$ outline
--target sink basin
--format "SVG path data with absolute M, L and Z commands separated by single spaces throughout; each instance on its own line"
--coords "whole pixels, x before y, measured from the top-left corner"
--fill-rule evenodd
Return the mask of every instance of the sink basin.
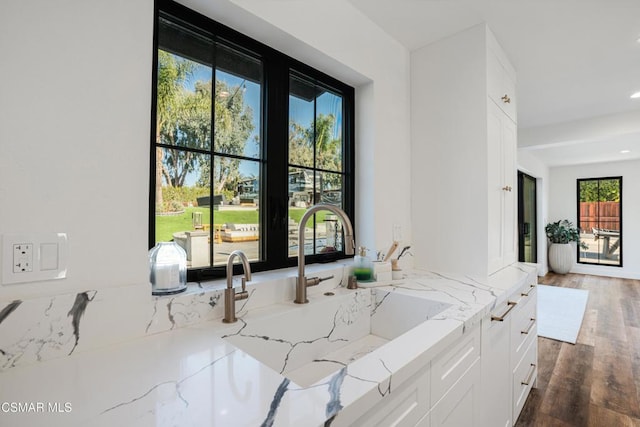
M 234 345 L 301 386 L 309 386 L 386 344 L 407 331 L 447 309 L 450 304 L 377 289 L 360 289 L 356 291 L 339 289 L 309 299 L 309 304 L 278 304 L 243 317 L 234 328 L 233 332 L 226 332 L 222 337 Z

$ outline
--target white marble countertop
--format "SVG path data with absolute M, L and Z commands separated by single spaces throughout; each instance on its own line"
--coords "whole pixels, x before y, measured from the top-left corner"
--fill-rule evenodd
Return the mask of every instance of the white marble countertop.
M 221 338 L 222 323 L 216 319 L 64 357 L 9 369 L 0 373 L 0 426 L 71 426 L 80 425 L 103 426 L 294 426 L 347 425 L 359 416 L 363 409 L 380 401 L 418 369 L 506 298 L 516 288 L 535 275 L 535 267 L 523 264 L 515 264 L 490 277 L 486 283 L 424 271 L 415 271 L 398 280 L 387 283 L 371 283 L 375 287 L 451 304 L 448 309 L 414 328 L 355 363 L 346 366 L 337 373 L 308 387 L 299 386 Z

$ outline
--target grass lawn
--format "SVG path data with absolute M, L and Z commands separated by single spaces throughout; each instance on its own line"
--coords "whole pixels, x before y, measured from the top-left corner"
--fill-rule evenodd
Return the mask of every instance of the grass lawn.
M 173 232 L 184 231 L 188 231 L 193 229 L 192 220 L 192 212 L 202 212 L 203 216 L 202 221 L 204 225 L 210 223 L 210 209 L 199 207 L 192 207 L 190 208 L 185 208 L 185 212 L 180 215 L 160 216 L 156 216 L 156 242 L 173 240 Z M 214 224 L 234 223 L 243 224 L 259 224 L 258 210 L 228 210 L 220 211 L 214 210 Z M 297 208 L 293 207 L 289 209 L 289 216 L 298 224 L 306 209 L 304 208 Z M 317 216 L 317 221 L 323 221 L 325 217 L 330 212 L 320 212 L 316 214 Z
M 202 223 L 206 224 L 210 223 L 210 209 L 199 207 L 193 207 L 189 208 L 185 208 L 185 212 L 180 215 L 156 216 L 156 241 L 169 241 L 173 239 L 173 232 L 193 230 L 192 217 L 192 212 L 202 212 Z M 250 210 L 243 210 L 233 211 L 214 211 L 214 224 L 234 223 L 251 224 L 258 224 L 258 211 Z
M 299 223 L 302 217 L 306 211 L 306 208 L 302 208 L 290 207 L 289 210 L 289 217 L 297 223 Z M 331 214 L 330 212 L 326 211 L 321 211 L 315 214 L 318 222 L 324 221 L 326 215 Z

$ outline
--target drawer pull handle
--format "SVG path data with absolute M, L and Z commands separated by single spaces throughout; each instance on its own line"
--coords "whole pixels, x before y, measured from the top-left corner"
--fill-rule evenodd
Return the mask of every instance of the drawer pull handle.
M 528 327 L 525 331 L 521 331 L 521 334 L 525 334 L 525 335 L 530 333 L 532 329 L 536 322 L 536 319 L 534 318 L 530 318 L 531 323 L 530 323 Z
M 528 288 L 527 292 L 523 292 L 522 291 L 521 296 L 529 296 L 531 292 L 535 289 L 535 285 L 531 285 L 529 289 Z
M 502 322 L 513 308 L 515 307 L 517 303 L 509 301 L 508 304 L 508 309 L 500 316 L 496 316 L 492 315 L 491 318 L 492 321 L 498 321 Z
M 528 385 L 530 384 L 536 369 L 536 365 L 535 364 L 531 364 L 530 367 L 530 371 L 525 380 L 521 382 L 521 385 Z
M 501 100 L 505 103 L 510 103 L 511 101 L 511 100 L 507 94 L 505 94 L 505 95 L 501 97 Z

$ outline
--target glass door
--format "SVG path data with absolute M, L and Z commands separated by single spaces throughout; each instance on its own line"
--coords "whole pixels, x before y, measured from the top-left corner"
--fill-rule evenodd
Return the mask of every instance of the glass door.
M 518 230 L 519 262 L 537 263 L 537 232 L 536 209 L 536 179 L 526 174 L 518 171 Z

